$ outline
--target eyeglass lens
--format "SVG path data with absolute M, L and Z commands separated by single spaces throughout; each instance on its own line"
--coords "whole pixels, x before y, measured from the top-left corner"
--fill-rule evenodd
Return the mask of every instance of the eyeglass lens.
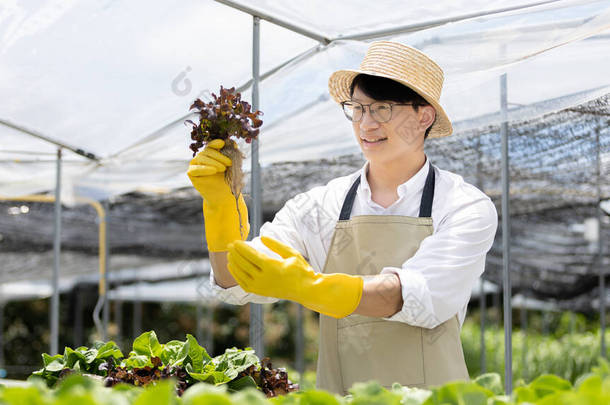
M 375 120 L 379 122 L 386 122 L 391 119 L 392 111 L 392 106 L 388 103 L 378 102 L 380 103 L 373 103 L 369 105 L 369 109 L 370 113 Z M 354 122 L 358 122 L 362 119 L 364 111 L 365 106 L 359 103 L 355 102 L 344 102 L 343 105 L 344 113 L 348 119 Z

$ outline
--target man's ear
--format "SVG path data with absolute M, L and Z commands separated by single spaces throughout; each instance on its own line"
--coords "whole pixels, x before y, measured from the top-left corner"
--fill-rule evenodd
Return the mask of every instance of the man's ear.
M 434 123 L 436 115 L 435 109 L 430 104 L 425 106 L 419 106 L 419 121 L 421 126 L 424 131 L 430 127 Z

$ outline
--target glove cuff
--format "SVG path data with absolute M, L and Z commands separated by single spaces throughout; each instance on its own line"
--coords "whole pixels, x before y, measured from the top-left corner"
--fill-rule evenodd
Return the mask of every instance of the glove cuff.
M 327 274 L 323 274 L 317 273 L 315 282 L 311 284 L 312 290 L 308 296 L 312 298 L 312 302 L 302 304 L 306 307 L 322 314 L 336 318 L 342 318 L 347 316 L 355 311 L 361 301 L 364 281 L 362 277 L 339 273 Z
M 210 206 L 204 199 L 203 208 L 205 231 L 205 236 L 209 251 L 216 252 L 227 251 L 230 243 L 236 240 L 246 240 L 248 236 L 250 228 L 247 208 L 241 194 L 237 202 L 233 199 L 225 204 Z M 236 204 L 240 204 L 238 209 Z

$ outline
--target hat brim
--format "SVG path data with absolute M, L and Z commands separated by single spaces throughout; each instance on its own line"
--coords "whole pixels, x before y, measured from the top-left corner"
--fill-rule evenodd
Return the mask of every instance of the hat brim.
M 354 70 L 346 69 L 334 72 L 330 77 L 328 83 L 330 96 L 338 103 L 345 101 L 350 100 L 350 87 L 353 80 L 358 74 L 364 74 L 391 79 L 404 85 L 413 90 L 426 100 L 431 105 L 435 108 L 436 113 L 436 117 L 434 122 L 430 129 L 428 138 L 438 138 L 450 135 L 453 130 L 452 125 L 446 113 L 439 103 L 432 97 L 427 94 L 416 86 L 404 80 L 386 75 L 381 75 L 375 72 L 360 70 Z

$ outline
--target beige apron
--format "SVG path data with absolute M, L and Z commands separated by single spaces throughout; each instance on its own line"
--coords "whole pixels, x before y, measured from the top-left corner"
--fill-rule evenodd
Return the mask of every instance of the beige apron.
M 412 387 L 424 387 L 443 384 L 452 380 L 469 378 L 464 358 L 460 337 L 460 328 L 457 315 L 433 329 L 428 329 L 409 325 L 405 323 L 352 314 L 340 320 L 320 314 L 320 337 L 317 373 L 317 387 L 342 395 L 346 394 L 353 383 L 374 380 L 389 388 L 395 382 Z M 331 243 L 323 272 L 370 276 L 377 275 L 385 266 L 401 267 L 404 262 L 415 254 L 422 240 L 433 233 L 431 210 L 434 193 L 434 168 L 431 164 L 422 196 L 419 217 L 367 215 L 349 218 L 360 180 L 359 176 L 346 196 Z M 422 310 L 413 296 L 413 301 L 403 297 L 414 314 Z

